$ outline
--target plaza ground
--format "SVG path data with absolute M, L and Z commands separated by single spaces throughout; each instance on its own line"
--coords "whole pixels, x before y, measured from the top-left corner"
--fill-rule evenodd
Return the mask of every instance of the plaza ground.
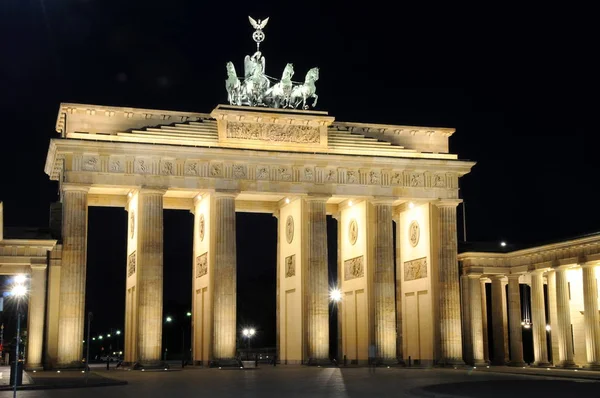
M 187 368 L 183 370 L 174 367 L 169 371 L 147 371 L 93 370 L 96 377 L 104 376 L 129 383 L 123 386 L 19 391 L 18 397 L 83 397 L 90 398 L 111 396 L 120 397 L 256 397 L 412 397 L 508 397 L 512 398 L 538 396 L 548 397 L 585 394 L 594 397 L 600 389 L 600 374 L 595 372 L 504 368 L 480 369 L 432 369 L 378 368 L 374 370 L 367 368 L 324 368 L 293 366 L 263 366 L 256 369 L 213 369 Z M 12 391 L 0 391 L 0 398 L 12 396 Z M 539 376 L 546 373 L 553 376 Z

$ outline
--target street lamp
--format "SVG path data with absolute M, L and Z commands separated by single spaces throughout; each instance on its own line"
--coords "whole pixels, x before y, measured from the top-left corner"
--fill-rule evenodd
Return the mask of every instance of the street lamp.
M 249 352 L 251 345 L 251 339 L 255 334 L 256 332 L 254 328 L 244 328 L 242 332 L 244 337 L 246 337 L 248 342 L 247 357 L 248 360 L 249 358 Z
M 25 297 L 27 293 L 27 288 L 24 284 L 27 280 L 27 276 L 20 274 L 22 275 L 17 275 L 14 279 L 15 284 L 13 286 L 11 290 L 11 294 L 17 301 L 17 328 L 15 358 L 15 368 L 13 373 L 14 375 L 12 382 L 13 382 L 13 397 L 17 397 L 18 374 L 20 374 L 19 358 L 20 333 L 21 314 L 20 312 L 19 305 L 21 298 Z
M 336 288 L 334 288 L 330 290 L 330 300 L 333 302 L 337 303 L 342 300 L 342 295 L 340 290 Z

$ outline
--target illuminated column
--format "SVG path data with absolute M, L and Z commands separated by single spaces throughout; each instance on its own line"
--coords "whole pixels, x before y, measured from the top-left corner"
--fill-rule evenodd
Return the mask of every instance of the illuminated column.
M 481 297 L 481 290 L 480 279 L 481 275 L 477 274 L 470 274 L 468 277 L 469 301 L 470 305 L 470 331 L 472 347 L 472 365 L 481 365 L 486 363 L 484 358 L 483 335 L 482 310 L 481 306 L 482 302 Z
M 326 197 L 305 197 L 303 227 L 305 228 L 304 251 L 303 257 L 306 261 L 305 298 L 306 311 L 307 353 L 308 362 L 329 362 L 329 322 L 327 240 L 326 215 Z
M 481 298 L 482 322 L 483 345 L 484 355 L 484 360 L 489 363 L 489 353 L 488 330 L 487 305 L 486 288 L 486 278 L 480 278 Z
M 552 269 L 546 273 L 547 287 L 547 295 L 548 317 L 547 321 L 550 326 L 550 330 L 547 336 L 550 340 L 550 355 L 549 362 L 553 363 L 556 366 L 558 366 L 559 360 L 559 348 L 557 328 L 557 308 L 556 285 L 556 272 Z
M 400 219 L 399 215 L 396 215 L 395 219 L 396 237 L 396 278 L 395 282 L 396 300 L 396 353 L 399 363 L 404 363 L 403 354 L 402 315 L 402 288 L 401 279 L 402 275 L 401 248 L 401 241 L 402 235 Z
M 559 361 L 555 361 L 555 365 L 563 367 L 575 367 L 573 346 L 573 342 L 571 336 L 571 326 L 570 307 L 568 286 L 567 273 L 567 269 L 563 268 L 559 268 L 555 271 L 556 277 L 556 293 L 557 315 L 557 322 L 553 326 L 552 333 L 556 333 L 559 351 Z
M 377 358 L 387 361 L 396 361 L 396 325 L 394 279 L 394 267 L 392 210 L 391 202 L 377 202 L 373 201 L 374 241 L 374 310 L 375 342 Z
M 214 197 L 214 212 L 215 222 L 213 231 L 216 235 L 214 242 L 215 261 L 214 268 L 214 324 L 213 355 L 215 359 L 231 359 L 236 357 L 236 235 L 235 198 L 238 192 L 215 192 Z
M 29 295 L 27 337 L 27 354 L 26 359 L 27 363 L 26 368 L 31 370 L 43 368 L 42 361 L 43 338 L 45 314 L 46 292 L 46 273 L 47 264 L 31 264 L 30 288 Z
M 436 204 L 438 211 L 438 234 L 439 240 L 437 257 L 439 270 L 438 275 L 439 299 L 440 344 L 439 364 L 463 364 L 462 355 L 462 348 L 460 292 L 458 269 L 457 250 L 456 207 L 459 201 L 441 201 Z
M 471 325 L 472 320 L 471 315 L 472 308 L 471 301 L 469 275 L 465 274 L 460 276 L 461 298 L 462 324 L 463 336 L 462 344 L 463 348 L 463 358 L 466 363 L 473 363 L 473 352 L 472 335 L 470 331 L 472 330 Z
M 510 327 L 509 329 L 510 337 L 510 366 L 524 366 L 522 336 L 522 327 L 521 322 L 522 318 L 521 309 L 520 291 L 519 286 L 519 275 L 513 274 L 508 275 L 508 307 Z
M 90 187 L 64 184 L 62 188 L 63 217 L 62 228 L 62 237 L 63 241 L 59 305 L 59 317 L 57 367 L 82 367 L 82 355 L 83 343 L 86 270 L 87 231 L 87 194 Z
M 276 356 L 275 361 L 279 358 L 281 358 L 280 343 L 280 338 L 281 328 L 280 299 L 281 295 L 280 290 L 280 248 L 280 211 L 276 210 L 273 215 L 277 220 L 277 230 L 276 271 L 276 352 L 275 350 Z
M 502 304 L 506 299 L 503 281 L 505 277 L 502 275 L 495 275 L 491 277 L 492 283 L 492 316 L 493 350 L 493 359 L 492 363 L 495 365 L 506 365 L 506 347 L 505 347 L 507 315 L 505 310 L 506 306 Z
M 543 271 L 535 271 L 531 273 L 532 317 L 532 328 L 534 344 L 534 364 L 537 366 L 549 366 L 547 350 L 547 343 L 546 320 L 545 309 Z
M 162 344 L 163 282 L 163 200 L 164 190 L 154 189 L 141 189 L 138 193 L 137 262 L 136 267 L 138 292 L 138 317 L 137 330 L 138 334 L 137 345 L 138 360 L 141 365 L 146 366 L 160 365 L 161 359 Z
M 584 323 L 586 342 L 587 368 L 600 369 L 600 320 L 598 312 L 598 287 L 595 272 L 596 266 L 591 264 L 584 264 L 582 267 L 583 289 L 584 297 Z

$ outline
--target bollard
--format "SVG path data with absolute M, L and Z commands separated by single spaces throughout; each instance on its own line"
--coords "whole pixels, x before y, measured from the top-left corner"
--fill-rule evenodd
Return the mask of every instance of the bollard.
M 411 356 L 409 356 L 408 359 L 408 366 L 411 367 Z

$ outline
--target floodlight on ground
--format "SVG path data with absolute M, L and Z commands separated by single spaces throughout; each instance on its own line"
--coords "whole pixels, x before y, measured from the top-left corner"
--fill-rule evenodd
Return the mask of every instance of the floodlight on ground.
M 11 294 L 15 297 L 19 298 L 25 296 L 27 292 L 27 290 L 25 286 L 21 284 L 16 284 L 18 285 L 13 286 L 11 290 Z
M 341 300 L 342 296 L 340 289 L 334 288 L 330 290 L 330 295 L 329 293 L 330 300 L 334 302 L 338 302 Z
M 20 285 L 25 283 L 27 279 L 27 276 L 23 274 L 19 274 L 14 277 L 14 281 L 15 283 Z

